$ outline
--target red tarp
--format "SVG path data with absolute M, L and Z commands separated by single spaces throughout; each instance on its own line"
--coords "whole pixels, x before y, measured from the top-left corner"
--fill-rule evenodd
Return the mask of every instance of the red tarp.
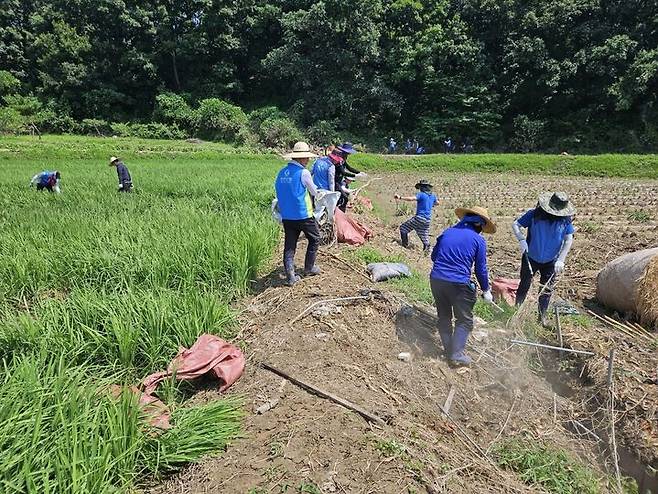
M 205 334 L 200 336 L 190 349 L 180 348 L 179 352 L 169 365 L 167 370 L 150 375 L 143 382 L 144 392 L 135 387 L 129 387 L 130 391 L 139 397 L 139 406 L 146 416 L 150 425 L 163 429 L 170 429 L 170 413 L 166 405 L 153 395 L 158 384 L 174 375 L 177 380 L 189 381 L 207 374 L 215 376 L 220 382 L 219 392 L 223 392 L 240 378 L 245 368 L 246 360 L 241 350 L 214 335 Z M 113 396 L 117 397 L 121 395 L 122 389 L 118 386 L 113 386 L 110 391 Z
M 334 225 L 336 232 L 338 242 L 343 243 L 347 243 L 353 245 L 362 245 L 373 236 L 373 232 L 366 226 L 357 221 L 341 211 L 340 209 L 336 209 L 334 215 Z
M 516 279 L 496 278 L 492 284 L 492 290 L 495 300 L 504 300 L 512 307 L 515 303 L 516 294 L 520 281 L 521 280 Z

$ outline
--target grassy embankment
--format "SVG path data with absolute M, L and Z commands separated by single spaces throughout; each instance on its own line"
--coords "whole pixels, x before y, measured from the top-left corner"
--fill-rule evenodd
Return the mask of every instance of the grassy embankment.
M 228 146 L 112 139 L 49 137 L 39 140 L 35 138 L 3 138 L 0 143 L 0 356 L 3 368 L 0 380 L 0 492 L 78 493 L 126 491 L 153 474 L 169 471 L 206 453 L 218 451 L 239 432 L 240 402 L 226 399 L 193 409 L 185 404 L 185 388 L 165 383 L 161 397 L 172 407 L 174 428 L 161 435 L 152 434 L 144 425 L 128 392 L 118 400 L 109 398 L 104 390 L 111 384 L 133 384 L 151 372 L 164 368 L 181 345 L 190 346 L 201 333 L 210 332 L 230 339 L 234 334 L 229 302 L 248 291 L 250 281 L 272 253 L 278 231 L 268 216 L 277 159 L 265 156 L 243 155 Z M 62 195 L 40 193 L 26 187 L 32 175 L 45 168 L 62 171 Z M 109 155 L 125 157 L 137 189 L 130 196 L 116 193 L 116 171 L 106 165 Z

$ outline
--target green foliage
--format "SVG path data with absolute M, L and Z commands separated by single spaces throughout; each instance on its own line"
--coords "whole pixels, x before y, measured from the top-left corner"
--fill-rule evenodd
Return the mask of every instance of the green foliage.
M 153 117 L 156 122 L 173 125 L 183 128 L 189 128 L 192 124 L 194 120 L 194 115 L 192 110 L 185 100 L 181 95 L 170 93 L 157 95 Z
M 2 97 L 10 94 L 14 94 L 18 92 L 21 86 L 20 81 L 9 72 L 5 70 L 0 70 L 0 97 Z
M 406 451 L 405 447 L 394 439 L 388 440 L 380 440 L 376 442 L 375 448 L 380 452 L 383 457 L 388 458 L 401 457 L 406 455 Z
M 247 124 L 247 116 L 240 108 L 225 101 L 215 98 L 200 100 L 198 108 L 194 111 L 194 127 L 198 130 L 200 137 L 228 142 L 235 142 Z
M 79 126 L 79 132 L 86 135 L 99 136 L 107 136 L 111 134 L 112 130 L 111 124 L 104 120 L 96 119 L 83 119 Z
M 259 139 L 262 144 L 268 148 L 283 149 L 290 149 L 294 143 L 303 139 L 303 135 L 293 122 L 287 118 L 268 118 L 261 123 L 258 134 Z
M 525 115 L 519 115 L 514 120 L 513 124 L 514 128 L 513 135 L 510 141 L 510 146 L 513 150 L 527 153 L 536 151 L 542 148 L 542 143 L 545 137 L 544 134 L 545 122 L 531 119 Z
M 513 440 L 509 440 L 498 446 L 495 453 L 498 464 L 502 467 L 514 471 L 528 485 L 540 487 L 550 493 L 563 494 L 599 494 L 601 480 L 590 470 L 578 461 L 572 458 L 564 450 L 557 450 L 541 444 Z
M 337 121 L 335 120 L 330 121 L 326 120 L 319 120 L 307 128 L 306 133 L 312 142 L 325 146 L 337 143 L 340 138 L 340 136 L 337 130 Z
M 637 209 L 632 211 L 628 215 L 628 219 L 640 223 L 646 223 L 652 220 L 652 215 L 648 211 L 641 209 Z
M 146 139 L 183 139 L 187 137 L 187 134 L 179 128 L 177 124 L 151 123 L 145 124 L 131 123 L 117 123 L 111 125 L 111 129 L 114 135 L 122 137 L 134 137 Z

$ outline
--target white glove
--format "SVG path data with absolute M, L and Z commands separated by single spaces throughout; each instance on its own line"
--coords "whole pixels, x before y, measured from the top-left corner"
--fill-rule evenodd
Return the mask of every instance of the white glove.
M 122 190 L 123 188 L 123 184 L 119 184 L 118 186 L 118 190 Z
M 559 275 L 560 274 L 564 271 L 565 267 L 565 262 L 562 260 L 558 259 L 555 263 L 554 267 L 555 273 Z
M 522 255 L 528 252 L 528 248 L 529 249 L 527 241 L 524 239 L 520 240 L 519 241 L 519 247 Z
M 482 296 L 485 302 L 489 304 L 492 304 L 493 302 L 493 296 L 491 292 L 491 290 L 484 291 Z
M 368 175 L 364 172 L 358 172 L 360 173 L 356 174 L 355 178 L 359 179 L 363 179 L 364 180 L 368 178 Z

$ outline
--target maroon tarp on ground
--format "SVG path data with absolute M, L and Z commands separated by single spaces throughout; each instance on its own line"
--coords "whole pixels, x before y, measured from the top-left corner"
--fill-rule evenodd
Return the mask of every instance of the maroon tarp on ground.
M 349 216 L 337 208 L 334 214 L 334 225 L 338 242 L 354 245 L 362 245 L 373 236 L 373 232 L 367 227 Z
M 143 385 L 146 393 L 150 395 L 154 392 L 158 384 L 174 374 L 177 380 L 192 380 L 209 373 L 214 374 L 220 381 L 220 392 L 225 390 L 240 378 L 245 368 L 245 358 L 240 349 L 213 335 L 205 334 L 200 336 L 190 349 L 181 348 L 178 354 L 170 364 L 167 371 L 155 373 L 149 376 L 144 380 Z
M 521 280 L 516 279 L 496 278 L 492 284 L 492 290 L 495 300 L 504 300 L 512 307 L 515 303 L 516 294 L 520 281 Z

